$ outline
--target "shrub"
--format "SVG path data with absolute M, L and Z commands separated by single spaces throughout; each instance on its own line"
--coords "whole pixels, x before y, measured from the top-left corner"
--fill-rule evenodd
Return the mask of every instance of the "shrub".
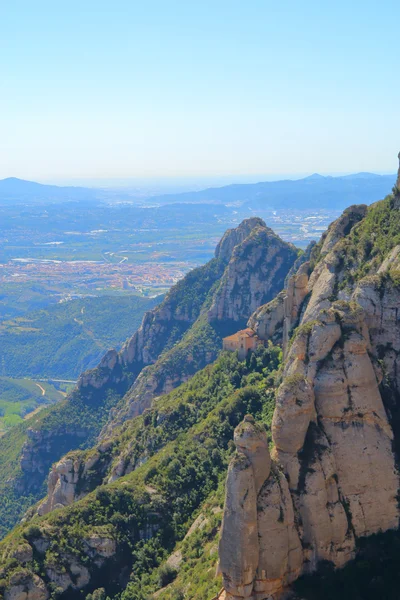
M 158 569 L 158 584 L 161 589 L 174 581 L 177 576 L 177 570 L 167 563 L 163 565 Z

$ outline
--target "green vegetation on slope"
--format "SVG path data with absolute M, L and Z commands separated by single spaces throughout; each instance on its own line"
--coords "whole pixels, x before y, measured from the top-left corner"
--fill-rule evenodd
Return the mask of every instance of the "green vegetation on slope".
M 20 468 L 20 461 L 22 448 L 27 438 L 26 431 L 30 420 L 26 420 L 12 429 L 0 438 L 0 539 L 13 527 L 18 520 L 35 500 L 29 493 L 21 497 L 15 485 L 15 481 L 21 473 Z
M 5 433 L 0 439 L 0 537 L 4 536 L 23 515 L 28 508 L 44 494 L 44 481 L 50 465 L 72 448 L 87 447 L 92 445 L 107 420 L 110 410 L 122 397 L 115 391 L 105 390 L 100 394 L 82 394 L 76 389 L 67 399 L 41 411 Z M 28 440 L 28 427 L 37 432 L 34 442 L 36 468 L 28 475 L 21 470 L 22 449 Z
M 338 289 L 351 288 L 354 284 L 367 275 L 376 273 L 383 260 L 394 247 L 400 243 L 400 211 L 396 206 L 397 198 L 392 195 L 368 207 L 366 216 L 352 228 L 348 235 L 339 241 L 335 249 L 340 261 L 335 269 L 342 274 Z M 322 240 L 312 250 L 311 265 L 313 269 L 317 262 L 322 258 L 321 254 Z
M 122 572 L 132 572 L 127 586 L 120 596 L 125 600 L 142 600 L 166 582 L 158 568 L 174 548 L 175 544 L 184 538 L 196 512 L 222 489 L 228 463 L 234 447 L 232 440 L 234 429 L 247 412 L 268 425 L 271 421 L 274 404 L 274 391 L 270 387 L 281 358 L 280 350 L 271 346 L 250 356 L 246 362 L 239 362 L 236 356 L 223 354 L 214 365 L 195 375 L 191 381 L 159 400 L 155 407 L 134 421 L 137 432 L 138 454 L 147 456 L 147 461 L 132 473 L 111 484 L 101 486 L 74 505 L 34 519 L 31 523 L 19 527 L 2 542 L 0 550 L 11 556 L 13 549 L 25 539 L 31 542 L 40 538 L 48 539 L 48 548 L 45 554 L 36 552 L 34 561 L 28 568 L 43 575 L 46 581 L 45 567 L 56 560 L 58 565 L 67 564 L 72 555 L 92 573 L 89 591 L 106 586 L 108 594 L 118 594 L 122 584 L 115 577 Z M 100 569 L 85 551 L 85 539 L 97 532 L 117 540 L 117 554 Z M 11 558 L 3 568 L 3 586 L 20 567 Z M 128 423 L 121 430 L 121 445 L 125 434 L 131 439 Z M 188 552 L 196 551 L 189 544 Z M 199 572 L 199 582 L 204 577 Z
M 163 335 L 158 335 L 154 341 L 155 346 L 152 350 L 152 355 L 166 353 L 182 338 L 185 333 L 193 324 L 199 316 L 201 311 L 218 283 L 227 265 L 221 260 L 214 258 L 206 264 L 191 271 L 171 289 L 160 307 L 161 314 L 165 308 L 170 317 L 160 318 L 164 328 Z
M 158 304 L 161 298 L 150 299 L 132 295 L 119 297 L 105 296 L 79 299 L 52 305 L 44 309 L 0 322 L 0 374 L 15 377 L 25 376 L 51 378 L 76 379 L 80 373 L 95 366 L 109 348 L 120 346 L 139 326 L 145 312 Z
M 197 373 L 187 382 L 164 396 L 159 397 L 154 401 L 152 410 L 146 410 L 142 417 L 128 421 L 115 433 L 110 450 L 117 462 L 123 451 L 128 457 L 129 464 L 134 468 L 145 458 L 153 455 L 167 443 L 174 440 L 185 431 L 202 421 L 217 404 L 245 385 L 256 385 L 262 373 L 266 378 L 264 386 L 272 385 L 275 371 L 281 360 L 281 351 L 276 347 L 270 346 L 266 349 L 261 349 L 245 362 L 238 361 L 236 354 L 223 352 L 215 362 Z M 268 423 L 273 416 L 266 409 L 264 420 Z
M 117 385 L 111 382 L 98 390 L 90 386 L 81 390 L 76 390 L 65 400 L 33 417 L 29 422 L 29 427 L 38 432 L 36 438 L 29 440 L 34 461 L 40 466 L 34 472 L 26 474 L 26 469 L 22 472 L 19 460 L 15 460 L 0 471 L 0 496 L 4 497 L 0 505 L 0 524 L 0 535 L 4 535 L 22 515 L 28 506 L 28 498 L 39 499 L 43 492 L 43 483 L 51 464 L 60 459 L 62 455 L 74 449 L 89 447 L 95 440 L 108 418 L 110 411 L 122 398 L 143 365 L 138 363 L 130 370 L 117 366 L 118 373 L 112 372 L 121 382 Z M 157 347 L 152 347 L 152 353 L 161 353 L 166 345 L 172 346 L 191 325 L 196 318 L 205 298 L 225 268 L 222 261 L 213 260 L 205 265 L 191 272 L 171 290 L 161 307 L 170 306 L 187 319 L 166 321 L 164 335 L 156 337 Z M 111 310 L 107 299 L 90 299 L 103 301 L 98 308 L 104 311 L 111 324 L 116 317 L 115 311 Z M 16 455 L 20 460 L 23 446 L 28 439 L 26 427 L 21 430 L 20 438 L 15 446 Z M 8 432 L 0 441 L 0 460 L 4 452 L 7 456 L 8 445 L 12 444 L 12 432 Z M 131 301 L 144 302 L 142 298 L 132 297 Z M 134 319 L 130 318 L 130 333 L 132 333 Z M 15 502 L 16 494 L 21 498 L 21 502 Z M 73 357 L 68 356 L 68 360 L 74 362 Z M 110 335 L 107 328 L 102 332 Z M 7 510 L 7 519 L 2 511 Z M 82 319 L 81 308 L 78 313 Z M 97 369 L 101 378 L 101 369 Z M 131 304 L 128 313 L 132 310 Z
M 63 399 L 65 395 L 64 389 L 68 389 L 61 383 L 58 390 L 54 385 L 47 382 L 37 382 L 27 379 L 13 379 L 0 377 L 0 436 L 6 431 L 17 424 L 22 422 L 23 418 L 39 408 Z

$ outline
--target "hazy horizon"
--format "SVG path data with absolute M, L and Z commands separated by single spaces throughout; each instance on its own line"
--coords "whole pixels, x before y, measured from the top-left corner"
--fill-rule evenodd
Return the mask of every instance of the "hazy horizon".
M 172 176 L 168 177 L 140 178 L 141 177 L 121 179 L 115 178 L 105 179 L 75 178 L 57 179 L 38 179 L 33 182 L 48 185 L 54 185 L 62 187 L 83 187 L 96 189 L 123 190 L 145 196 L 176 194 L 194 191 L 199 191 L 215 187 L 222 187 L 237 184 L 252 184 L 264 182 L 277 182 L 287 180 L 297 181 L 315 175 L 326 177 L 343 177 L 355 175 L 359 173 L 303 173 L 301 174 L 283 174 L 271 175 L 267 174 L 249 175 L 213 176 L 194 177 L 196 176 L 176 177 Z M 369 174 L 383 176 L 387 175 L 395 177 L 395 172 L 375 172 Z M 33 181 L 23 178 L 17 178 L 24 181 Z
M 171 177 L 211 178 L 267 177 L 280 178 L 285 174 L 380 172 L 395 172 L 400 141 L 398 58 L 393 40 L 397 40 L 400 6 L 391 1 L 378 6 L 358 0 L 327 5 L 314 0 L 301 4 L 291 0 L 278 4 L 269 0 L 256 0 L 248 7 L 237 1 L 192 3 L 153 1 L 147 3 L 93 0 L 62 5 L 46 0 L 18 0 L 0 7 L 0 133 L 0 178 L 12 176 L 37 181 L 149 179 Z

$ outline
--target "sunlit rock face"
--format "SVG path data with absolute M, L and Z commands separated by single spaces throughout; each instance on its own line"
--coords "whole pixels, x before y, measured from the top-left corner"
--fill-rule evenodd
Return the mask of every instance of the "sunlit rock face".
M 214 296 L 208 315 L 209 322 L 222 321 L 245 322 L 257 308 L 274 298 L 284 287 L 285 278 L 294 262 L 297 255 L 295 248 L 282 240 L 270 229 L 263 224 L 257 224 L 243 241 L 235 247 L 219 287 Z
M 267 597 L 291 582 L 298 576 L 302 562 L 301 544 L 294 523 L 294 509 L 287 482 L 282 472 L 274 465 L 272 470 L 267 437 L 265 430 L 249 414 L 235 431 L 234 439 L 237 451 L 230 465 L 227 479 L 225 509 L 220 541 L 220 561 L 219 568 L 222 574 L 227 598 L 233 599 L 240 598 Z
M 351 207 L 332 225 L 320 244 L 318 259 L 314 264 L 304 263 L 288 280 L 286 290 L 253 314 L 249 323 L 259 336 L 283 343 L 285 359 L 272 425 L 272 460 L 266 455 L 262 457 L 264 470 L 260 469 L 260 457 L 255 462 L 237 443 L 237 454 L 229 467 L 225 513 L 220 542 L 220 564 L 226 595 L 228 599 L 277 600 L 284 597 L 292 582 L 301 574 L 315 571 L 323 560 L 342 568 L 355 555 L 357 538 L 399 527 L 398 491 L 400 482 L 397 463 L 400 446 L 400 426 L 396 417 L 400 386 L 400 326 L 399 245 L 392 248 L 367 276 L 350 279 L 346 270 L 342 242 L 366 213 L 366 207 Z M 240 546 L 248 563 L 233 563 L 234 547 Z M 257 439 L 257 424 L 244 423 L 240 427 L 251 428 L 246 435 Z M 252 542 L 248 541 L 246 520 L 251 513 Z M 265 482 L 256 484 L 256 472 Z

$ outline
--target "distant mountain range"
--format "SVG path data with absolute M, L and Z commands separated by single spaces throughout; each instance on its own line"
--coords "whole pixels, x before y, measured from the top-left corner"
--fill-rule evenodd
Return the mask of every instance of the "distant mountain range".
M 35 202 L 52 203 L 71 201 L 111 201 L 122 200 L 140 203 L 147 203 L 163 205 L 180 203 L 201 204 L 237 204 L 256 210 L 301 209 L 305 208 L 334 209 L 341 210 L 352 204 L 364 203 L 368 204 L 383 198 L 390 193 L 395 181 L 395 175 L 378 175 L 370 173 L 358 173 L 358 174 L 336 177 L 315 174 L 299 180 L 287 180 L 249 184 L 236 184 L 197 191 L 148 197 L 149 198 L 137 197 L 127 190 L 118 190 L 75 187 L 62 187 L 51 185 L 46 185 L 14 178 L 0 179 L 0 204 Z
M 390 193 L 395 182 L 395 175 L 378 175 L 370 173 L 359 173 L 352 175 L 338 177 L 322 176 L 317 174 L 298 180 L 286 180 L 270 182 L 262 182 L 254 184 L 240 184 L 208 189 L 196 192 L 189 192 L 176 195 L 153 197 L 152 202 L 157 203 L 174 203 L 178 201 L 186 203 L 239 203 L 255 210 L 267 210 L 314 208 L 342 210 L 352 204 L 369 204 L 383 198 Z
M 102 195 L 100 190 L 78 187 L 63 187 L 52 185 L 46 185 L 11 177 L 6 179 L 0 180 L 0 203 L 3 204 L 33 202 L 56 202 L 75 201 L 100 199 Z

